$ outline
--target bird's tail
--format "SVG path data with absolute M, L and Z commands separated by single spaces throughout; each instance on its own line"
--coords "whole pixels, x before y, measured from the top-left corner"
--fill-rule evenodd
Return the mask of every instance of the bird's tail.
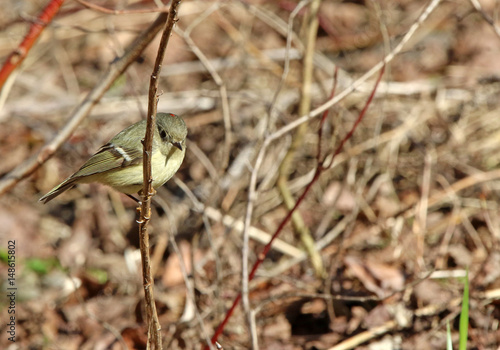
M 39 201 L 44 203 L 45 204 L 50 201 L 54 198 L 58 196 L 62 193 L 70 189 L 74 186 L 75 186 L 75 182 L 76 178 L 68 178 L 39 199 Z

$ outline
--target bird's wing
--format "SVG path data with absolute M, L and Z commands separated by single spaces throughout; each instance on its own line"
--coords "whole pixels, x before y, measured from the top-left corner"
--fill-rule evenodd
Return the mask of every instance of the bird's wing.
M 100 148 L 72 177 L 73 178 L 87 176 L 112 170 L 138 164 L 142 161 L 142 149 L 136 149 L 124 147 L 117 147 L 110 143 L 108 143 Z

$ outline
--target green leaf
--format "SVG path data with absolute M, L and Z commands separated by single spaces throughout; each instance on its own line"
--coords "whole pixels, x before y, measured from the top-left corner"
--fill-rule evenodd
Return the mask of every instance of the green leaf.
M 45 259 L 34 258 L 30 258 L 25 261 L 25 265 L 27 269 L 31 270 L 39 274 L 43 275 L 47 274 L 50 270 L 57 266 L 58 264 L 57 260 L 53 258 Z
M 447 319 L 446 326 L 446 333 L 447 337 L 446 342 L 446 346 L 447 350 L 453 350 L 452 339 L 450 327 L 449 322 Z
M 466 270 L 466 275 L 464 283 L 464 287 L 462 303 L 462 309 L 460 317 L 459 330 L 459 350 L 466 350 L 467 348 L 469 317 L 469 284 L 468 267 Z
M 96 279 L 98 283 L 103 284 L 107 282 L 109 278 L 108 279 L 108 274 L 105 270 L 99 269 L 91 269 L 87 270 L 88 275 Z
M 0 261 L 1 261 L 6 263 L 8 260 L 8 255 L 7 250 L 3 249 L 0 249 Z

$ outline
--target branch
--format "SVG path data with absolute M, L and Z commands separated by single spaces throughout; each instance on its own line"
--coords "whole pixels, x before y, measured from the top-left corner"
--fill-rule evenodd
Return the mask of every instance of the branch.
M 92 3 L 84 0 L 75 0 L 83 6 L 89 9 L 103 13 L 112 15 L 133 14 L 143 13 L 162 12 L 166 12 L 164 8 L 157 8 L 159 7 L 143 9 L 127 10 L 112 10 Z
M 497 36 L 500 37 L 500 28 L 497 24 L 496 26 L 494 19 L 489 16 L 482 8 L 480 2 L 477 0 L 470 0 L 470 1 L 475 9 L 492 28 Z
M 143 142 L 143 179 L 142 202 L 140 209 L 139 228 L 141 258 L 143 273 L 143 285 L 145 297 L 147 316 L 148 340 L 148 349 L 162 350 L 162 346 L 161 327 L 159 322 L 155 304 L 153 290 L 154 284 L 149 251 L 149 235 L 147 229 L 148 224 L 151 217 L 151 198 L 154 194 L 154 190 L 152 186 L 152 173 L 151 160 L 154 130 L 156 123 L 156 118 L 158 98 L 158 80 L 170 36 L 177 17 L 177 13 L 181 0 L 175 0 L 171 4 L 166 22 L 160 42 L 156 59 L 150 81 L 148 101 L 148 111 L 146 133 Z

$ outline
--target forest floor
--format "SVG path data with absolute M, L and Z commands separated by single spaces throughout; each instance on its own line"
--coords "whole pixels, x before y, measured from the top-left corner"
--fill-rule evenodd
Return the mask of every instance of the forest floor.
M 494 0 L 412 1 L 321 1 L 316 34 L 308 16 L 311 3 L 286 1 L 187 1 L 182 2 L 178 21 L 167 50 L 160 81 L 159 111 L 181 114 L 189 129 L 186 157 L 177 175 L 158 191 L 150 226 L 156 301 L 165 349 L 200 349 L 209 340 L 242 289 L 242 256 L 246 252 L 250 269 L 295 202 L 313 181 L 292 222 L 287 223 L 249 285 L 249 311 L 239 304 L 218 340 L 224 349 L 252 349 L 252 342 L 262 349 L 445 349 L 447 324 L 457 350 L 464 281 L 468 270 L 470 287 L 468 349 L 500 349 L 500 19 L 500 4 Z M 118 131 L 146 116 L 149 81 L 158 45 L 158 37 L 112 86 L 54 156 L 0 198 L 0 349 L 145 349 L 147 340 L 135 203 L 123 195 L 98 184 L 80 185 L 43 206 L 38 199 L 77 169 Z M 159 14 L 133 12 L 156 6 L 150 1 L 92 1 L 107 9 L 128 10 L 114 14 L 87 8 L 78 1 L 66 3 L 0 93 L 0 182 L 63 129 L 74 109 L 99 82 L 109 65 Z M 0 65 L 16 49 L 37 15 L 49 1 L 8 1 L 0 15 Z M 379 70 L 363 76 L 389 55 L 389 63 L 364 118 L 329 167 L 314 177 L 318 161 L 331 155 L 354 126 L 374 87 Z M 335 81 L 337 101 L 328 110 L 318 151 L 321 108 L 328 100 Z M 14 314 L 9 313 L 9 276 L 15 284 Z M 9 274 L 8 257 L 15 254 L 15 274 Z M 312 117 L 297 127 L 292 126 L 311 109 Z M 14 315 L 15 343 L 8 332 Z M 429 4 L 439 3 L 419 22 Z

